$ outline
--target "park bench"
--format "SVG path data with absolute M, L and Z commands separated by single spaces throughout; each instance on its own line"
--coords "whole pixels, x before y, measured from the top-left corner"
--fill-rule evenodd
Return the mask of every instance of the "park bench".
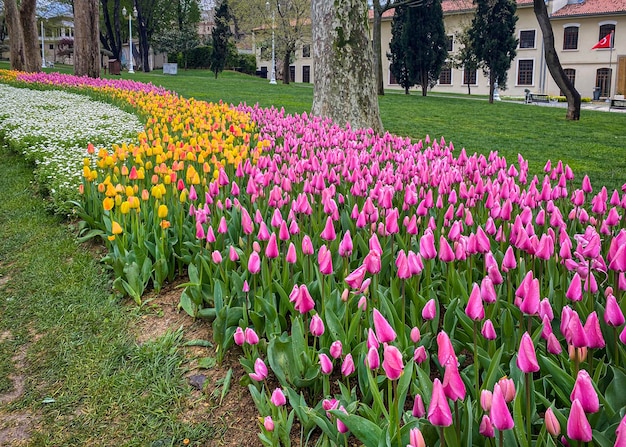
M 543 102 L 548 103 L 549 101 L 549 96 L 546 94 L 537 93 L 533 93 L 528 90 L 526 90 L 526 101 L 525 101 L 527 104 L 535 102 Z
M 612 108 L 617 108 L 619 109 L 626 108 L 626 99 L 622 98 L 616 99 L 618 98 L 612 98 L 611 100 L 610 98 L 610 103 L 609 110 Z

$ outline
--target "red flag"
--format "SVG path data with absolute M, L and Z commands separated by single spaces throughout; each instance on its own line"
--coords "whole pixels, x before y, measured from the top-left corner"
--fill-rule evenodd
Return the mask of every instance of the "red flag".
M 592 47 L 592 49 L 603 48 L 611 48 L 612 46 L 611 44 L 612 32 L 611 32 L 601 39 L 597 44 Z

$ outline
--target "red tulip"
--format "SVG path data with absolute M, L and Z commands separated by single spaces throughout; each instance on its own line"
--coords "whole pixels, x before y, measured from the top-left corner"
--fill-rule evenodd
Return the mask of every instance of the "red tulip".
M 583 408 L 579 400 L 575 399 L 572 404 L 567 423 L 567 436 L 572 440 L 587 442 L 592 441 L 592 430 Z
M 432 394 L 428 410 L 428 419 L 431 424 L 436 426 L 445 427 L 452 425 L 452 417 L 450 408 L 441 383 L 439 379 L 435 378 L 433 385 Z

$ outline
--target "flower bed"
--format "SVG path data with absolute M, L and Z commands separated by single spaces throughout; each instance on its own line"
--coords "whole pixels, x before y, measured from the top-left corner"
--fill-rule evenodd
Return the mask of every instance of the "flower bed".
M 366 445 L 485 445 L 489 437 L 497 437 L 499 445 L 543 446 L 589 442 L 606 447 L 626 443 L 626 393 L 624 303 L 626 259 L 625 192 L 594 189 L 586 177 L 575 190 L 572 170 L 560 162 L 546 162 L 543 176 L 531 176 L 522 155 L 512 164 L 494 152 L 488 155 L 468 154 L 442 139 L 412 142 L 405 138 L 340 127 L 327 120 L 255 107 L 208 104 L 152 91 L 143 94 L 113 92 L 138 107 L 147 117 L 147 126 L 134 143 L 88 150 L 98 156 L 95 166 L 84 165 L 83 214 L 111 248 L 107 260 L 114 270 L 116 286 L 140 303 L 143 291 L 185 272 L 189 278 L 181 294 L 181 308 L 191 315 L 212 321 L 218 361 L 233 344 L 241 345 L 249 378 L 245 378 L 262 418 L 260 438 L 267 445 L 287 445 L 294 418 L 299 420 L 305 438 L 317 430 L 319 445 L 342 445 L 349 433 Z M 270 373 L 281 386 L 269 389 Z

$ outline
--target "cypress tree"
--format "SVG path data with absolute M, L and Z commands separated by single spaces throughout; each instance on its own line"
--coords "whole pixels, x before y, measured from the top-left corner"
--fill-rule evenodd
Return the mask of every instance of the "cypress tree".
M 231 34 L 230 27 L 230 21 L 231 17 L 227 0 L 222 0 L 215 14 L 215 26 L 212 32 L 212 42 L 213 46 L 210 61 L 210 67 L 217 79 L 219 72 L 223 71 L 228 54 L 228 42 Z

